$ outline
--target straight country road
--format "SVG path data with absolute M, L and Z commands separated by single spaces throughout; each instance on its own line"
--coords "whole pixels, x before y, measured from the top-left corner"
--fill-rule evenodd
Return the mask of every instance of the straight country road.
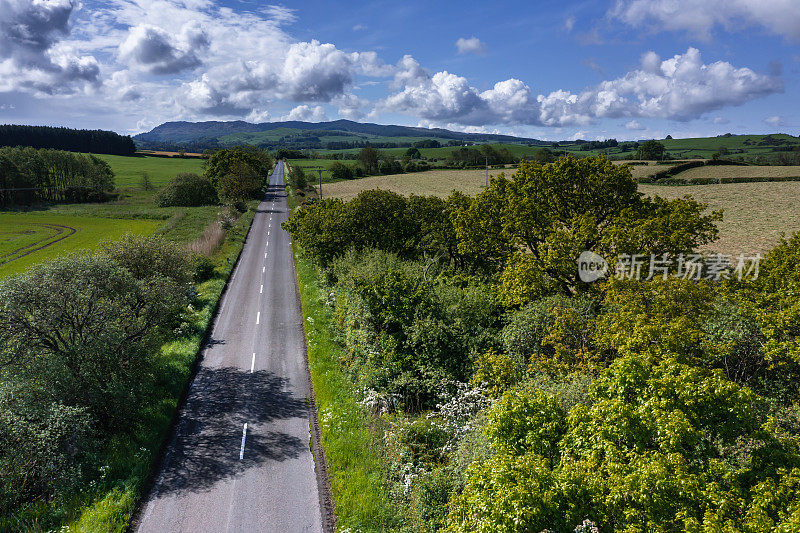
M 305 356 L 305 344 L 289 235 L 279 226 L 288 216 L 283 163 L 279 161 L 271 177 L 267 197 L 259 206 L 241 256 L 223 299 L 207 346 L 170 443 L 150 493 L 142 503 L 134 531 L 147 532 L 322 532 L 323 526 L 314 459 L 310 447 L 309 398 L 311 394 Z

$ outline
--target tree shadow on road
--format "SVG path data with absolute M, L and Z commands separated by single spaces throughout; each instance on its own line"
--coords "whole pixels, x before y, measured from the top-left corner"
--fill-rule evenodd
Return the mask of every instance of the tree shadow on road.
M 155 496 L 178 492 L 197 492 L 210 489 L 218 481 L 237 476 L 246 470 L 271 461 L 279 461 L 298 457 L 301 451 L 308 448 L 308 443 L 288 434 L 263 429 L 258 426 L 278 420 L 308 416 L 307 401 L 284 391 L 285 380 L 267 371 L 248 372 L 233 368 L 201 368 L 195 379 L 178 423 L 173 441 L 167 451 L 153 490 Z M 243 460 L 239 458 L 244 423 L 249 424 Z

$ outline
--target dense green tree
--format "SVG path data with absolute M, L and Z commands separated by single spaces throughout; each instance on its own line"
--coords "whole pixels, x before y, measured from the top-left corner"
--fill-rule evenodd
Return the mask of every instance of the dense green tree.
M 289 185 L 297 191 L 304 191 L 308 184 L 307 177 L 303 168 L 298 165 L 291 165 L 289 173 Z
M 405 158 L 412 159 L 420 159 L 421 157 L 421 153 L 417 147 L 412 147 L 408 149 L 407 149 L 404 155 Z
M 243 181 L 248 182 L 257 179 L 262 182 L 268 176 L 271 171 L 273 164 L 267 153 L 252 147 L 238 147 L 231 149 L 220 150 L 213 153 L 208 160 L 205 175 L 220 193 L 223 197 L 223 180 L 228 181 L 227 188 L 231 191 L 242 189 L 252 191 L 250 184 L 244 187 L 238 187 L 230 182 L 241 177 Z
M 156 202 L 160 207 L 175 206 L 193 206 L 212 205 L 218 203 L 217 191 L 208 179 L 193 173 L 180 173 L 171 179 L 169 183 L 159 191 L 156 197 Z
M 335 161 L 328 169 L 331 174 L 332 178 L 338 180 L 348 180 L 353 179 L 354 175 L 354 171 L 350 166 L 337 161 Z
M 380 152 L 373 147 L 368 145 L 361 149 L 358 155 L 358 160 L 361 164 L 367 174 L 377 174 L 379 170 L 380 157 Z
M 593 384 L 590 405 L 578 404 L 565 415 L 554 401 L 534 388 L 512 389 L 492 408 L 486 430 L 495 453 L 488 462 L 476 462 L 470 467 L 463 492 L 453 496 L 447 530 L 456 532 L 477 531 L 568 531 L 587 518 L 596 523 L 601 531 L 768 531 L 769 525 L 796 519 L 783 509 L 796 509 L 800 504 L 796 481 L 787 476 L 778 497 L 764 497 L 764 488 L 776 486 L 775 473 L 798 467 L 799 458 L 796 445 L 782 442 L 762 427 L 757 397 L 749 390 L 726 380 L 721 374 L 674 361 L 631 354 L 613 363 Z M 752 460 L 741 458 L 739 447 L 746 441 Z
M 119 242 L 105 243 L 97 254 L 69 256 L 35 266 L 22 274 L 5 278 L 0 283 L 0 473 L 0 513 L 21 502 L 45 499 L 77 490 L 96 467 L 97 452 L 115 435 L 135 433 L 140 427 L 143 407 L 154 389 L 154 359 L 165 339 L 171 336 L 191 296 L 192 266 L 183 248 L 154 238 L 127 237 Z
M 75 152 L 132 156 L 136 153 L 136 147 L 130 136 L 123 136 L 111 131 L 95 130 L 79 130 L 61 127 L 17 125 L 0 125 L 0 146 L 25 146 L 40 149 L 51 149 Z
M 93 155 L 87 156 L 64 151 L 18 147 L 0 147 L 0 190 L 0 205 L 40 202 L 81 202 L 102 200 L 114 187 L 114 175 L 108 163 Z
M 636 156 L 637 159 L 648 160 L 661 160 L 665 154 L 665 147 L 663 143 L 653 140 L 649 140 L 641 143 L 637 151 Z
M 538 149 L 534 152 L 533 159 L 536 163 L 543 164 L 551 163 L 556 160 L 556 156 L 554 152 L 546 147 L 543 147 Z
M 507 264 L 513 268 L 504 273 L 503 286 L 506 291 L 523 290 L 520 294 L 506 293 L 507 300 L 524 302 L 528 297 L 547 293 L 552 285 L 568 295 L 584 287 L 578 277 L 576 259 L 584 251 L 589 250 L 611 258 L 618 254 L 685 253 L 714 239 L 717 231 L 714 222 L 722 216 L 717 213 L 703 215 L 705 206 L 687 198 L 672 200 L 642 198 L 628 168 L 614 165 L 604 158 L 577 159 L 569 157 L 544 166 L 523 161 L 511 180 L 503 176 L 493 179 L 489 187 L 477 195 L 468 208 L 456 215 L 456 229 L 461 253 L 477 257 L 488 270 L 504 270 Z M 523 276 L 523 281 L 517 281 L 516 276 Z

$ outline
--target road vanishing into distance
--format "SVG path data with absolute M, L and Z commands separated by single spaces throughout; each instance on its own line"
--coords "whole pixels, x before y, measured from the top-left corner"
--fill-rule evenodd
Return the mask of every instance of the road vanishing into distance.
M 221 302 L 220 309 L 170 443 L 149 494 L 142 503 L 133 530 L 143 532 L 322 532 L 322 516 L 314 459 L 310 447 L 309 383 L 305 355 L 305 341 L 289 235 L 279 226 L 288 216 L 283 163 L 279 161 L 271 177 L 266 198 L 259 206 L 240 259 Z

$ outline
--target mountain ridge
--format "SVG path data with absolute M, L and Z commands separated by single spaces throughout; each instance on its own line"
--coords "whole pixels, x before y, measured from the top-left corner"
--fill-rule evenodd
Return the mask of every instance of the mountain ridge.
M 372 123 L 363 123 L 341 119 L 327 122 L 284 121 L 257 123 L 242 121 L 204 121 L 200 122 L 178 121 L 166 122 L 145 133 L 141 133 L 133 137 L 138 143 L 161 142 L 181 143 L 186 142 L 195 142 L 200 139 L 217 138 L 238 134 L 251 134 L 271 131 L 284 128 L 306 132 L 343 132 L 359 135 L 367 135 L 379 137 L 404 137 L 437 138 L 476 142 L 535 143 L 543 142 L 536 139 L 497 134 L 460 132 L 439 128 L 426 128 L 396 125 L 387 125 Z

